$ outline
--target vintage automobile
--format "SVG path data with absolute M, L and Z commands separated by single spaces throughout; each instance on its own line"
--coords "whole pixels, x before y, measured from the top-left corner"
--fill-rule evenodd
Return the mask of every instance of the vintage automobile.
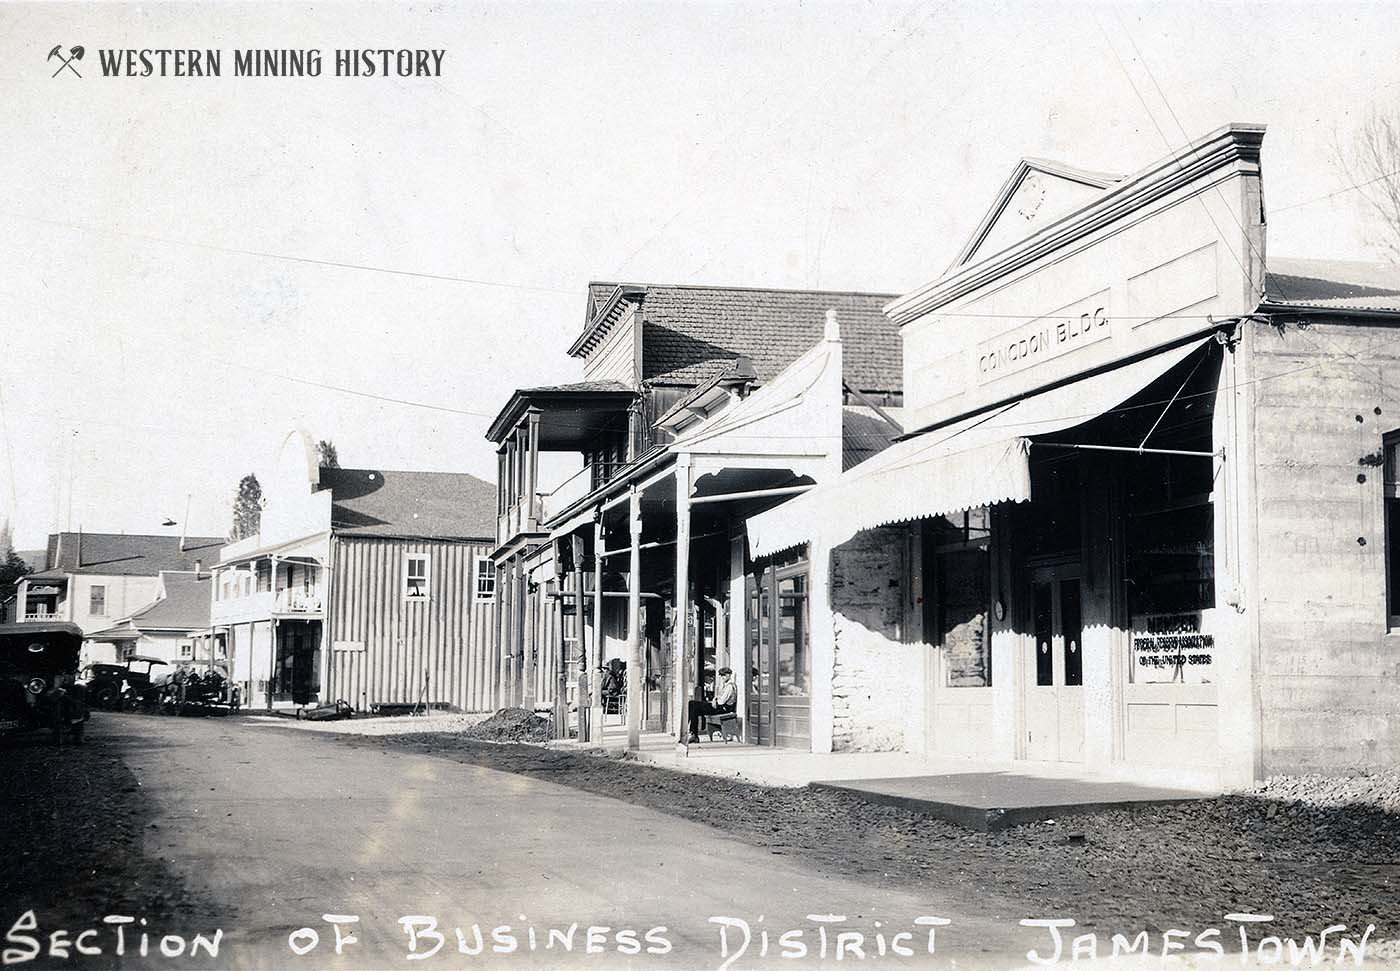
M 153 700 L 152 687 L 154 667 L 168 664 L 164 659 L 142 655 L 136 655 L 121 663 L 96 663 L 89 665 L 85 671 L 88 683 L 88 698 L 93 705 L 100 708 L 117 709 L 134 706 L 145 700 Z
M 228 682 L 225 669 L 221 666 L 207 669 L 181 666 L 152 678 L 151 685 L 157 711 L 167 714 L 183 714 L 194 711 L 237 711 L 241 704 L 241 694 L 238 686 Z
M 64 622 L 27 622 L 0 626 L 0 734 L 30 731 L 48 731 L 55 743 L 61 743 L 66 735 L 76 742 L 82 741 L 84 726 L 89 716 L 86 702 L 86 687 L 76 678 L 83 635 L 79 626 Z

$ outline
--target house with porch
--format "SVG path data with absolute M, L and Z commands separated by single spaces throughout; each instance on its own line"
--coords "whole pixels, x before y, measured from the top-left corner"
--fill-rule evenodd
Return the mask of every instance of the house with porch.
M 848 750 L 886 746 L 1065 774 L 1241 789 L 1275 772 L 1365 772 L 1392 766 L 1400 752 L 1400 671 L 1393 662 L 1400 621 L 1400 342 L 1400 267 L 1277 258 L 1267 250 L 1261 126 L 1231 123 L 1130 174 L 1114 176 L 1031 159 L 1020 161 L 950 269 L 885 308 L 902 333 L 906 435 L 883 453 L 746 522 L 751 557 L 804 557 L 833 602 L 843 562 L 859 553 L 867 581 L 890 592 L 888 608 L 900 626 L 871 627 L 836 606 L 812 624 L 813 656 L 836 670 L 879 669 L 842 733 L 838 717 L 813 745 Z M 892 711 L 917 713 L 899 726 Z
M 68 621 L 76 624 L 88 635 L 111 627 L 119 620 L 152 603 L 160 594 L 162 573 L 192 573 L 213 565 L 226 539 L 218 537 L 93 533 L 79 531 L 50 534 L 44 557 L 47 567 L 20 580 L 16 594 L 16 614 L 18 621 Z M 114 661 L 113 650 L 93 642 L 84 650 L 84 661 Z
M 110 654 L 119 662 L 135 656 L 158 658 L 172 664 L 188 664 L 207 667 L 224 662 L 223 641 L 210 637 L 211 576 L 209 572 L 162 571 L 158 578 L 156 599 L 119 619 L 110 627 L 86 635 L 85 642 L 95 646 L 110 645 Z
M 814 711 L 831 706 L 832 683 L 814 684 L 807 565 L 800 556 L 757 562 L 747 555 L 743 525 L 748 515 L 795 496 L 884 449 L 898 434 L 902 392 L 897 333 L 880 309 L 889 298 L 883 294 L 595 283 L 590 285 L 584 327 L 569 352 L 584 363 L 582 383 L 522 389 L 513 394 L 487 431 L 500 456 L 496 561 L 500 594 L 498 680 L 501 703 L 553 706 L 559 724 L 596 741 L 607 717 L 625 726 L 633 748 L 643 731 L 664 731 L 683 740 L 686 707 L 723 666 L 738 672 L 739 712 L 751 743 L 810 748 Z M 556 485 L 539 482 L 539 452 L 578 454 L 578 470 Z M 603 702 L 600 674 L 608 665 L 625 668 L 626 695 Z
M 496 486 L 468 474 L 321 467 L 310 438 L 299 431 L 288 435 L 264 484 L 260 532 L 222 547 L 213 569 L 210 631 L 226 642 L 233 676 L 248 707 L 256 709 L 290 708 L 344 700 L 361 711 L 425 708 L 483 711 L 492 705 L 490 665 L 495 627 L 495 572 L 489 557 L 495 531 Z

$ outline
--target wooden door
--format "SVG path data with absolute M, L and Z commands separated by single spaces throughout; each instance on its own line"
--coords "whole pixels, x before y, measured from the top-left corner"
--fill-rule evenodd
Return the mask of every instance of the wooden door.
M 1031 580 L 1031 636 L 1026 638 L 1023 662 L 1023 706 L 1025 733 L 1025 756 L 1028 760 L 1077 762 L 1083 759 L 1084 727 L 1081 581 L 1077 564 L 1033 569 Z

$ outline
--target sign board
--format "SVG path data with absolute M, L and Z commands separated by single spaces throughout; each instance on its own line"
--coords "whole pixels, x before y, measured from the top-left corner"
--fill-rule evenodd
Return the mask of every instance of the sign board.
M 1195 684 L 1210 683 L 1215 680 L 1213 672 L 1216 650 L 1214 634 L 1203 631 L 1203 613 L 1197 612 L 1140 615 L 1133 618 L 1131 636 L 1132 682 L 1139 684 L 1164 683 Z
M 363 641 L 356 641 L 338 640 L 333 642 L 332 647 L 333 652 L 352 653 L 363 653 L 365 649 L 365 645 Z

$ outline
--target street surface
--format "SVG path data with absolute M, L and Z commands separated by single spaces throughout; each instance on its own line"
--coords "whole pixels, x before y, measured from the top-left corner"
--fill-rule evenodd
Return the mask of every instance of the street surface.
M 584 962 L 600 967 L 718 967 L 725 963 L 715 916 L 747 920 L 753 937 L 734 967 L 818 962 L 823 930 L 809 915 L 846 917 L 844 924 L 825 924 L 828 960 L 835 957 L 839 931 L 858 931 L 865 960 L 918 967 L 956 957 L 958 965 L 1023 963 L 1026 946 L 1042 940 L 1007 917 L 980 913 L 973 902 L 851 879 L 736 840 L 713 828 L 587 792 L 424 754 L 345 745 L 326 737 L 238 719 L 105 716 L 93 720 L 94 744 L 114 743 L 157 813 L 145 831 L 144 851 L 160 858 L 196 892 L 212 901 L 226 935 L 220 957 L 200 967 L 429 967 L 482 963 L 543 967 Z M 421 961 L 438 939 L 427 933 L 411 944 L 403 917 L 432 917 L 445 938 L 440 951 Z M 801 929 L 807 960 L 780 960 L 780 934 Z M 322 918 L 326 914 L 360 918 L 342 927 L 357 940 L 335 955 L 335 928 Z M 936 958 L 927 955 L 928 926 L 914 924 L 920 916 L 950 918 L 954 923 L 938 930 Z M 551 927 L 565 931 L 577 923 L 573 951 L 546 947 Z M 487 952 L 476 958 L 459 952 L 458 927 L 470 952 L 478 947 L 473 925 L 479 925 Z M 315 929 L 320 941 L 300 958 L 293 951 L 312 942 L 310 934 L 288 937 L 305 926 Z M 730 957 L 742 946 L 742 930 L 733 925 L 728 932 Z M 744 806 L 718 801 L 715 814 L 744 813 Z M 161 930 L 188 935 L 209 929 L 197 926 Z M 590 954 L 585 937 L 592 926 L 598 943 Z M 762 954 L 762 930 L 770 937 L 766 956 Z

